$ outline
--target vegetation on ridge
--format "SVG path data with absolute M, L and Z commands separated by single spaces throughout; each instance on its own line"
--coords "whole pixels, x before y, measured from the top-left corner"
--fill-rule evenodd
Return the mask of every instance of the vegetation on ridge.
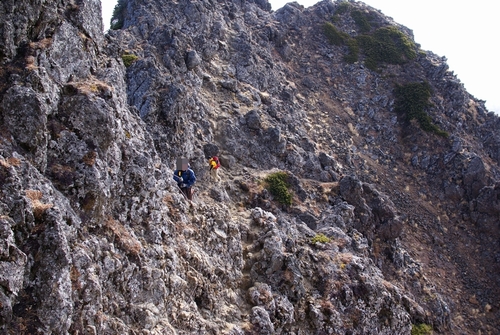
M 338 4 L 336 13 L 339 15 L 341 15 L 346 13 L 350 10 L 351 6 L 348 1 L 343 1 Z
M 402 64 L 416 57 L 416 45 L 401 30 L 394 26 L 387 26 L 378 28 L 373 31 L 372 22 L 374 21 L 373 14 L 363 12 L 359 10 L 351 10 L 349 4 L 344 2 L 339 5 L 336 15 L 332 18 L 332 22 L 328 22 L 324 23 L 323 30 L 325 35 L 331 44 L 338 46 L 344 45 L 348 47 L 348 54 L 344 58 L 345 62 L 352 63 L 358 61 L 360 50 L 365 57 L 365 65 L 372 70 L 377 70 L 381 63 L 394 64 Z M 340 20 L 339 15 L 343 15 L 349 11 L 361 34 L 354 37 L 340 30 L 332 23 Z
M 340 45 L 346 44 L 350 37 L 348 34 L 341 31 L 336 28 L 333 24 L 329 22 L 325 22 L 324 27 L 323 25 L 324 31 L 324 33 L 328 39 L 330 43 L 337 46 L 342 46 Z
M 356 39 L 366 57 L 365 63 L 367 67 L 373 70 L 377 69 L 380 63 L 397 64 L 403 64 L 409 60 L 416 58 L 415 44 L 397 28 L 393 26 L 390 27 L 383 27 L 378 29 L 371 35 L 359 35 Z
M 115 30 L 121 29 L 123 27 L 124 23 L 125 10 L 126 10 L 128 0 L 118 0 L 118 1 L 114 8 L 110 23 L 110 29 Z
M 396 98 L 395 105 L 395 111 L 399 114 L 404 116 L 404 119 L 407 124 L 411 122 L 411 120 L 416 120 L 421 128 L 426 131 L 431 132 L 444 137 L 449 137 L 448 133 L 442 130 L 436 125 L 433 122 L 431 118 L 424 109 L 430 106 L 429 99 L 431 96 L 431 88 L 428 82 L 422 82 L 420 83 L 410 83 L 403 85 L 397 85 L 395 91 Z
M 361 32 L 366 33 L 370 32 L 372 28 L 370 22 L 369 18 L 362 12 L 358 10 L 355 10 L 351 12 L 351 16 L 357 25 Z
M 413 41 L 396 26 L 385 26 L 374 29 L 372 24 L 375 20 L 373 13 L 352 8 L 348 2 L 342 2 L 338 5 L 337 12 L 330 22 L 325 22 L 323 26 L 324 34 L 332 45 L 339 46 L 346 46 L 349 53 L 343 57 L 345 61 L 352 64 L 358 61 L 361 52 L 364 57 L 364 63 L 370 70 L 378 70 L 380 64 L 403 64 L 417 57 L 417 47 Z M 416 120 L 422 129 L 447 138 L 449 134 L 435 125 L 425 109 L 430 106 L 431 89 L 429 83 L 411 83 L 401 86 L 397 86 L 395 90 L 396 100 L 396 112 L 403 115 L 406 123 Z M 349 13 L 359 30 L 360 34 L 352 37 L 335 26 L 332 22 L 339 22 L 341 16 Z

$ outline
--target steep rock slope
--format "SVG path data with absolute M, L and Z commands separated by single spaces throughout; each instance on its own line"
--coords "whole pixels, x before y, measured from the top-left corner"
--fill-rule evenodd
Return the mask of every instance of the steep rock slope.
M 267 1 L 124 1 L 123 28 L 102 36 L 99 1 L 59 1 L 48 2 L 8 1 L 0 3 L 2 40 L 0 46 L 1 70 L 0 209 L 2 243 L 0 257 L 0 326 L 3 333 L 181 334 L 408 334 L 416 324 L 430 324 L 437 333 L 475 334 L 479 331 L 494 334 L 498 329 L 499 288 L 498 117 L 486 111 L 483 103 L 468 94 L 455 76 L 447 70 L 446 60 L 409 43 L 415 53 L 397 62 L 373 61 L 366 47 L 355 63 L 345 58 L 352 52 L 352 39 L 389 27 L 397 28 L 397 41 L 413 41 L 411 31 L 361 3 L 324 1 L 306 10 L 294 2 L 273 13 Z M 424 110 L 447 137 L 424 131 L 415 121 L 404 123 L 404 115 L 398 113 L 397 87 L 427 81 L 432 93 Z M 186 155 L 198 175 L 195 205 L 185 202 L 171 179 L 174 159 Z M 294 197 L 291 206 L 280 205 L 262 185 L 266 175 L 277 170 L 286 171 Z M 205 158 L 219 152 L 223 163 L 220 183 L 209 182 Z M 331 44 L 323 29 L 328 21 L 342 33 L 343 44 Z M 122 55 L 135 55 L 137 60 L 125 68 Z

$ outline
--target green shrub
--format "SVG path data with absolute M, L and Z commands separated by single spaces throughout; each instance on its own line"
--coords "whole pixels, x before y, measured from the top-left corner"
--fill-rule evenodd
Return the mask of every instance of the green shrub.
M 396 27 L 393 26 L 376 29 L 372 34 L 367 33 L 372 29 L 368 15 L 359 11 L 353 11 L 351 14 L 364 34 L 359 35 L 353 38 L 348 34 L 338 29 L 330 22 L 326 22 L 323 26 L 323 31 L 329 42 L 334 45 L 339 46 L 347 46 L 349 52 L 343 59 L 349 63 L 353 63 L 358 62 L 360 50 L 365 57 L 365 65 L 372 70 L 377 70 L 381 63 L 396 64 L 402 64 L 417 57 L 416 47 L 415 43 Z
M 352 38 L 347 34 L 339 30 L 331 23 L 327 21 L 324 25 L 324 32 L 330 43 L 337 46 L 347 45 L 349 52 L 344 58 L 345 61 L 349 63 L 355 63 L 358 59 L 359 51 L 359 47 L 356 40 Z
M 311 243 L 315 244 L 316 243 L 328 243 L 332 240 L 330 238 L 325 235 L 321 233 L 320 233 L 316 235 L 311 239 Z
M 396 99 L 395 100 L 395 111 L 404 116 L 405 123 L 409 123 L 412 120 L 416 120 L 421 128 L 425 131 L 431 132 L 444 137 L 449 137 L 448 133 L 442 130 L 436 125 L 432 121 L 431 117 L 424 110 L 430 106 L 429 99 L 431 96 L 431 87 L 426 81 L 421 83 L 411 83 L 404 85 L 398 85 L 395 90 Z
M 127 5 L 127 1 L 129 0 L 118 0 L 118 1 L 114 8 L 112 16 L 110 22 L 110 29 L 115 30 L 117 30 L 123 28 L 125 12 Z
M 335 23 L 339 22 L 340 20 L 340 16 L 350 11 L 351 6 L 347 1 L 343 1 L 342 3 L 341 1 L 337 7 L 335 14 L 332 16 L 331 21 Z
M 358 10 L 355 10 L 351 12 L 351 16 L 355 22 L 362 33 L 368 33 L 371 29 L 371 24 L 370 24 L 368 16 L 366 15 L 362 12 Z
M 342 15 L 343 14 L 347 13 L 350 9 L 351 5 L 346 1 L 341 1 L 343 2 L 340 2 L 337 8 L 336 14 Z
M 345 61 L 352 64 L 353 63 L 357 62 L 359 58 L 359 50 L 360 52 L 359 46 L 356 40 L 351 38 L 346 43 L 348 47 L 349 53 L 344 58 Z
M 380 63 L 401 64 L 416 57 L 416 47 L 414 43 L 396 27 L 385 27 L 377 29 L 372 35 L 360 35 L 356 37 L 357 41 L 366 57 L 367 58 L 365 62 L 368 68 L 369 68 L 375 71 Z
M 417 324 L 419 325 L 414 325 L 412 326 L 411 335 L 427 335 L 431 334 L 433 329 L 432 328 L 430 325 L 424 324 Z
M 431 96 L 431 88 L 428 82 L 415 82 L 397 86 L 395 91 L 396 95 L 396 111 L 406 112 L 410 119 L 416 114 L 420 111 L 430 106 L 428 101 Z
M 350 36 L 347 34 L 338 30 L 332 23 L 328 22 L 327 22 L 323 25 L 323 29 L 326 36 L 331 44 L 338 46 L 340 46 L 346 43 L 346 41 L 350 39 Z
M 292 194 L 288 191 L 289 186 L 287 182 L 288 176 L 287 172 L 276 172 L 267 176 L 264 180 L 267 184 L 270 192 L 279 203 L 286 205 L 292 205 Z
M 133 54 L 123 54 L 122 57 L 123 62 L 126 67 L 133 65 L 131 64 L 138 60 L 138 56 L 137 56 Z

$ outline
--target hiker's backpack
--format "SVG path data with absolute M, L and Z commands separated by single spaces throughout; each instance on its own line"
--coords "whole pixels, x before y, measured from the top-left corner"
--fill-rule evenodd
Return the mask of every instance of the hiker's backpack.
M 209 161 L 210 169 L 218 169 L 220 166 L 220 162 L 218 157 L 216 156 L 212 156 Z

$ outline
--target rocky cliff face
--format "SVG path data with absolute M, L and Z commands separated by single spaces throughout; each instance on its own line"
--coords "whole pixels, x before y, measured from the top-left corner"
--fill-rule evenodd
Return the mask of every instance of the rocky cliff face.
M 500 120 L 466 91 L 443 59 L 414 45 L 412 31 L 362 3 L 322 1 L 308 10 L 293 2 L 272 13 L 268 1 L 193 1 L 123 0 L 122 28 L 103 35 L 98 0 L 12 1 L 0 2 L 0 129 L 0 328 L 2 334 L 408 334 L 414 331 L 453 334 L 495 334 L 499 329 L 500 260 L 499 203 Z M 194 204 L 185 201 L 171 177 L 176 157 L 187 156 L 198 177 Z M 419 116 L 408 122 L 401 110 L 412 109 L 399 94 L 424 82 L 430 90 L 423 108 L 435 131 L 424 131 Z M 275 171 L 286 171 L 293 204 L 283 206 L 266 188 L 265 178 Z M 215 153 L 221 157 L 220 183 L 209 180 L 207 158 Z M 382 59 L 373 55 L 369 36 L 389 36 Z M 403 45 L 409 53 L 392 62 L 390 47 Z

